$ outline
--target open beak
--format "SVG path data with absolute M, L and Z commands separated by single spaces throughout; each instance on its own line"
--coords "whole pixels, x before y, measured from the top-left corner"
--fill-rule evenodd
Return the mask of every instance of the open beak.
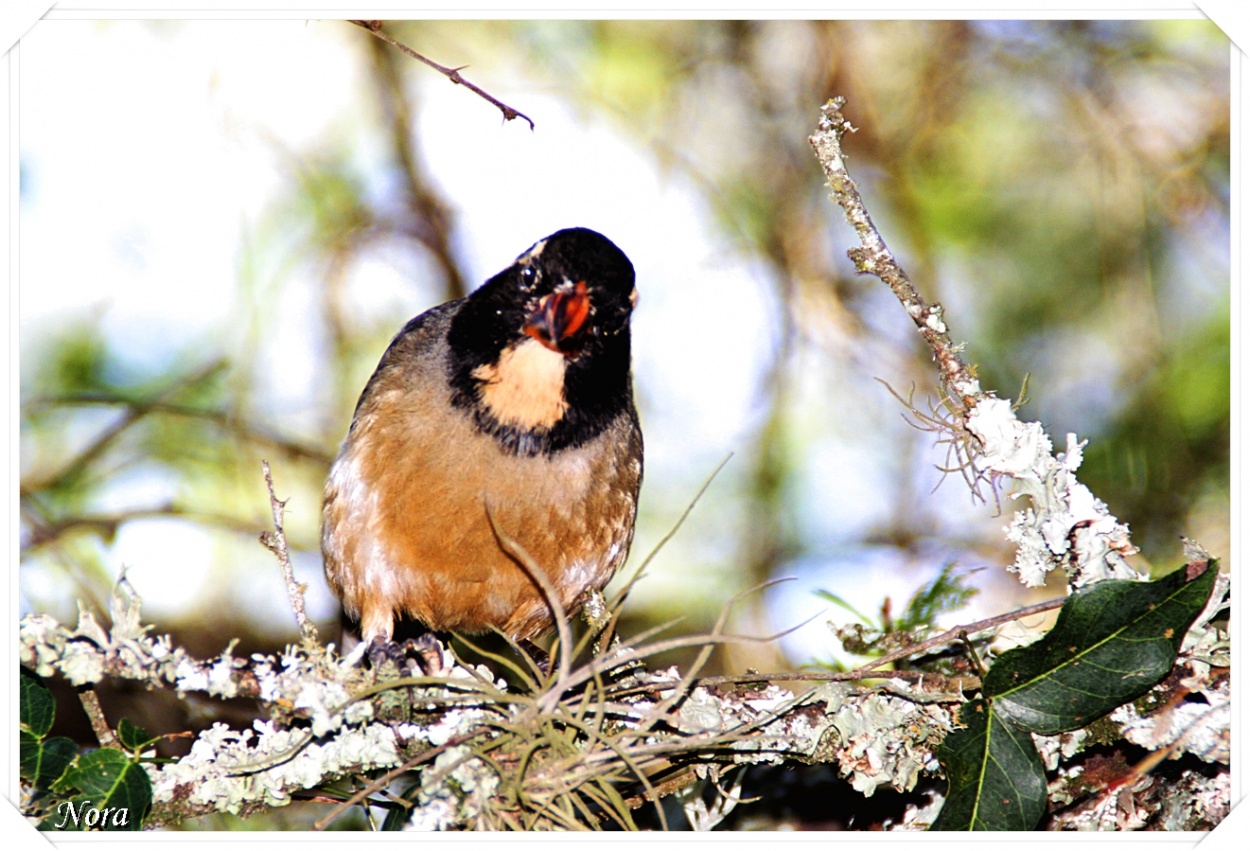
M 543 297 L 531 313 L 527 316 L 523 331 L 550 349 L 566 355 L 573 355 L 578 351 L 579 331 L 586 327 L 591 307 L 587 284 L 579 280 L 572 290 L 554 292 Z

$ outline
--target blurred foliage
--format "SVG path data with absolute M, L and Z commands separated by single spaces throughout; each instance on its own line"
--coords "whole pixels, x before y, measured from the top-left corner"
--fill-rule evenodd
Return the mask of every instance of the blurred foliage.
M 848 140 L 854 172 L 882 232 L 925 294 L 940 301 L 986 387 L 1010 395 L 1032 374 L 1026 419 L 1040 419 L 1060 445 L 1067 430 L 1092 441 L 1081 477 L 1133 530 L 1145 562 L 1174 559 L 1178 534 L 1191 534 L 1217 553 L 1227 552 L 1229 529 L 1229 49 L 1210 21 L 1041 22 L 634 21 L 396 22 L 387 31 L 447 65 L 471 65 L 473 80 L 524 112 L 529 91 L 554 97 L 581 116 L 604 121 L 650 155 L 658 172 L 697 186 L 726 261 L 755 268 L 776 297 L 779 343 L 759 372 L 756 415 L 743 424 L 737 460 L 673 546 L 680 593 L 636 594 L 630 629 L 685 614 L 684 629 L 706 628 L 730 593 L 812 563 L 847 572 L 883 546 L 930 580 L 955 553 L 963 565 L 1010 563 L 996 517 L 974 526 L 943 513 L 963 496 L 955 480 L 933 497 L 929 436 L 881 429 L 899 413 L 872 378 L 932 388 L 933 370 L 903 315 L 874 280 L 856 280 L 844 253 L 852 237 L 824 190 L 807 140 L 825 99 L 843 93 L 860 132 Z M 21 494 L 24 606 L 64 613 L 75 598 L 102 599 L 119 568 L 108 549 L 118 529 L 139 520 L 168 516 L 213 528 L 213 583 L 172 630 L 192 636 L 206 619 L 245 630 L 241 600 L 265 594 L 255 535 L 269 524 L 258 461 L 275 460 L 279 494 L 291 497 L 288 531 L 306 582 L 320 584 L 317 525 L 321 483 L 364 381 L 403 318 L 355 308 L 352 270 L 382 263 L 413 284 L 401 295 L 409 315 L 472 287 L 456 223 L 474 212 L 460 209 L 425 164 L 416 127 L 425 88 L 447 82 L 344 22 L 343 33 L 364 81 L 354 113 L 305 149 L 281 149 L 276 200 L 247 226 L 238 251 L 237 314 L 216 336 L 186 341 L 182 355 L 155 372 L 128 359 L 126 339 L 105 335 L 94 320 L 22 341 Z M 296 407 L 283 407 L 284 378 L 265 366 L 268 326 L 296 298 L 314 301 L 317 383 Z M 871 500 L 891 509 L 847 538 L 826 531 L 839 524 L 824 501 L 841 476 L 815 464 L 840 446 L 874 446 L 873 475 Z M 649 465 L 638 541 L 655 541 L 670 526 L 711 466 L 679 471 Z M 258 614 L 242 646 L 282 643 L 294 634 L 294 623 Z M 725 667 L 800 665 L 821 653 L 802 658 L 722 658 Z M 735 629 L 769 633 L 762 608 Z M 661 420 L 640 385 L 644 424 Z M 295 291 L 296 272 L 311 274 L 317 291 Z M 467 109 L 491 109 L 462 90 Z M 148 28 L 153 37 L 193 22 Z
M 891 597 L 886 597 L 878 617 L 874 618 L 859 611 L 838 595 L 826 590 L 818 591 L 816 595 L 847 611 L 854 617 L 854 621 L 838 628 L 836 633 L 844 649 L 859 657 L 878 657 L 911 646 L 930 637 L 938 631 L 933 627 L 940 616 L 957 612 L 978 594 L 978 589 L 970 585 L 971 572 L 960 572 L 949 563 L 929 582 L 921 586 L 912 596 L 900 614 L 893 614 Z M 849 670 L 846 665 L 820 663 L 821 667 L 836 671 Z

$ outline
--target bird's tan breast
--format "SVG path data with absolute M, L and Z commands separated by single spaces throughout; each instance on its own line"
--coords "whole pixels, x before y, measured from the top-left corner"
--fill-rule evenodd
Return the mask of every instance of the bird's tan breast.
M 395 612 L 417 618 L 435 630 L 483 631 L 495 626 L 518 638 L 531 636 L 551 626 L 551 613 L 540 590 L 500 544 L 487 514 L 502 533 L 515 540 L 552 579 L 566 609 L 574 609 L 586 592 L 602 588 L 624 560 L 630 544 L 641 472 L 641 440 L 631 416 L 622 416 L 597 437 L 576 448 L 528 457 L 503 451 L 495 439 L 479 430 L 468 413 L 451 405 L 449 387 L 434 373 L 395 375 L 373 386 L 327 482 L 323 539 L 327 576 L 350 612 L 361 617 L 363 632 Z

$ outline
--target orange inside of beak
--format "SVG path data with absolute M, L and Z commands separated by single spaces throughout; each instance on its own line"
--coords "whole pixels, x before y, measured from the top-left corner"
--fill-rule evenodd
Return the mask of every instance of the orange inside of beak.
M 591 307 L 587 284 L 580 280 L 571 292 L 556 292 L 543 297 L 524 325 L 524 332 L 553 350 L 562 351 L 559 344 L 575 335 L 585 324 L 589 316 Z

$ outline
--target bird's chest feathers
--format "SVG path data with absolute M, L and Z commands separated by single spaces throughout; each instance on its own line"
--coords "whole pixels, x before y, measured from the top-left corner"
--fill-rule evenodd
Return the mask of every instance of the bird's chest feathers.
M 550 349 L 533 339 L 527 339 L 504 350 L 496 363 L 479 366 L 471 374 L 479 383 L 479 401 L 500 424 L 526 430 L 551 428 L 562 419 L 568 406 L 564 390 L 567 356 Z

